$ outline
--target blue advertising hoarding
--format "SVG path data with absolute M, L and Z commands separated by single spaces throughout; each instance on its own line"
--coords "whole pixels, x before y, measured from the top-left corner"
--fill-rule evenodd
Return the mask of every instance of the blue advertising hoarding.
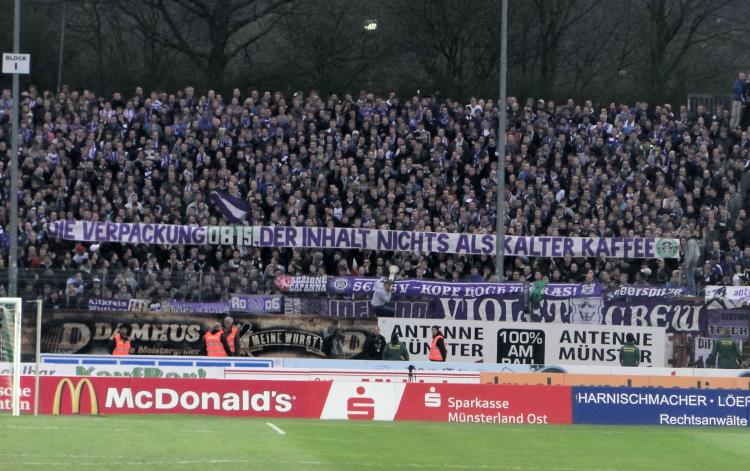
M 573 387 L 573 422 L 579 424 L 628 425 L 722 426 L 729 427 L 747 427 L 750 409 L 750 391 L 740 390 L 714 390 L 692 389 L 650 388 Z

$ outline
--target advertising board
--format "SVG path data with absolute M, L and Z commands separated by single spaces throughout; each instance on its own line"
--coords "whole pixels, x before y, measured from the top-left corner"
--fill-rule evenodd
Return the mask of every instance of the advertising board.
M 572 420 L 570 403 L 571 399 L 571 388 L 563 386 L 498 386 L 494 385 L 410 384 L 402 397 L 396 416 L 398 420 L 438 421 L 449 422 L 472 422 L 502 424 L 570 424 Z
M 249 381 L 239 380 L 45 376 L 40 378 L 39 413 L 57 415 L 145 414 L 191 414 L 278 418 L 285 417 L 353 420 L 408 420 L 504 424 L 571 424 L 747 427 L 749 422 L 750 394 L 745 390 L 608 387 L 582 387 L 537 385 L 449 384 L 324 381 Z M 34 403 L 34 377 L 23 376 L 21 386 L 21 411 L 32 412 Z M 0 411 L 7 410 L 10 404 L 10 388 L 0 388 Z
M 141 312 L 85 312 L 51 311 L 44 316 L 42 330 L 42 353 L 69 354 L 108 354 L 110 340 L 119 327 L 124 326 L 129 330 L 133 343 L 131 355 L 189 356 L 203 355 L 204 347 L 203 335 L 224 315 L 199 314 L 180 312 L 159 313 Z M 365 319 L 345 319 L 330 317 L 296 316 L 269 314 L 243 314 L 235 318 L 240 338 L 240 356 L 247 357 L 295 356 L 305 358 L 372 359 L 372 345 L 376 338 L 374 331 L 376 321 Z M 23 323 L 22 339 L 24 361 L 32 361 L 36 334 L 36 325 L 33 317 L 26 316 Z
M 42 377 L 40 388 L 40 413 L 56 415 L 79 414 L 163 414 L 167 413 L 262 417 L 318 418 L 330 388 L 330 382 L 295 382 L 261 381 L 250 382 L 207 379 L 196 380 L 185 379 L 118 378 L 110 377 Z
M 286 417 L 355 420 L 428 420 L 432 421 L 533 424 L 571 423 L 571 389 L 566 387 L 483 385 L 308 381 L 252 381 L 130 378 L 78 377 L 43 377 L 40 386 L 40 413 L 53 415 L 158 414 L 170 413 L 259 417 Z M 33 378 L 24 377 L 28 397 L 33 398 Z
M 619 365 L 618 351 L 628 333 L 633 334 L 640 349 L 642 366 L 665 366 L 665 329 L 652 327 L 628 327 L 605 325 L 552 324 L 542 323 L 497 323 L 474 321 L 428 320 L 416 319 L 381 318 L 378 321 L 382 335 L 389 337 L 394 332 L 407 347 L 411 358 L 415 360 L 427 360 L 432 337 L 431 326 L 439 326 L 445 338 L 448 361 L 514 364 L 554 364 Z
M 747 426 L 750 407 L 750 392 L 741 390 L 697 390 L 653 388 L 611 388 L 573 387 L 573 422 L 579 424 L 636 425 L 721 426 Z

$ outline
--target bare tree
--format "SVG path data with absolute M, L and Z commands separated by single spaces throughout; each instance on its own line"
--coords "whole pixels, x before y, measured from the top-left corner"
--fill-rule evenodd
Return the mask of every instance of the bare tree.
M 694 0 L 641 0 L 647 27 L 647 61 L 645 65 L 645 73 L 647 89 L 652 99 L 662 98 L 669 93 L 673 77 L 689 53 L 701 44 L 720 43 L 730 35 L 732 31 L 739 30 L 747 26 L 736 23 L 737 19 L 726 16 L 727 9 L 737 2 L 744 3 L 744 0 L 720 0 L 716 1 Z M 724 24 L 717 28 L 717 20 L 724 20 Z
M 539 29 L 536 39 L 536 57 L 539 68 L 539 78 L 538 89 L 541 96 L 548 97 L 554 88 L 560 61 L 569 51 L 562 51 L 563 39 L 573 26 L 583 22 L 589 14 L 595 2 L 587 0 L 533 0 L 532 4 L 534 16 L 538 22 Z
M 623 2 L 610 4 L 607 9 L 592 8 L 585 19 L 571 26 L 568 33 L 564 35 L 560 48 L 564 53 L 564 60 L 556 73 L 557 82 L 567 84 L 563 88 L 570 96 L 585 99 L 599 97 L 611 100 L 614 93 L 622 96 L 622 89 L 629 88 L 629 64 L 632 60 L 638 46 L 633 38 L 637 35 L 632 21 L 634 7 L 632 2 Z
M 306 2 L 285 17 L 282 23 L 285 39 L 285 57 L 303 86 L 318 89 L 324 92 L 334 92 L 351 91 L 351 88 L 361 83 L 365 71 L 373 69 L 382 56 L 385 46 L 383 27 L 376 24 L 377 29 L 369 31 L 364 28 L 365 15 L 362 11 L 361 5 L 347 0 L 327 0 L 327 10 L 321 9 L 318 3 Z
M 119 38 L 121 44 L 125 44 L 128 40 L 138 53 L 138 67 L 141 71 L 139 83 L 147 87 L 158 87 L 160 83 L 173 67 L 175 57 L 180 53 L 153 38 L 167 30 L 167 26 L 162 18 L 160 11 L 146 2 L 134 2 L 122 0 L 116 0 L 117 11 L 122 19 L 121 23 L 123 27 L 114 29 L 113 33 L 123 37 Z
M 393 2 L 393 8 L 401 11 L 393 20 L 399 23 L 400 31 L 400 45 L 423 69 L 430 84 L 448 96 L 460 96 L 464 90 L 473 90 L 479 94 L 497 68 L 499 52 L 499 1 L 474 1 L 468 8 L 466 2 L 459 0 L 411 0 Z
M 152 39 L 185 55 L 200 69 L 213 86 L 222 86 L 226 71 L 230 61 L 266 35 L 283 17 L 295 0 L 145 0 L 148 6 L 159 12 L 166 26 L 165 30 L 155 31 L 151 30 Z M 130 15 L 135 19 L 143 19 Z

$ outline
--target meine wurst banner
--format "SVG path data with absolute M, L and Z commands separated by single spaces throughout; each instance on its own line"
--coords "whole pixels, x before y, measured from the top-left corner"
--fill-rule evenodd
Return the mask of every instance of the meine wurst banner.
M 344 228 L 274 226 L 195 226 L 156 224 L 76 221 L 54 221 L 47 226 L 50 234 L 66 240 L 93 242 L 109 242 L 134 244 L 201 245 L 215 245 L 367 250 L 430 253 L 452 253 L 470 255 L 491 255 L 495 253 L 495 235 L 489 234 L 448 233 Z M 504 252 L 509 256 L 542 257 L 574 257 L 637 258 L 679 258 L 679 239 L 638 238 L 560 237 L 547 236 L 533 237 L 505 236 L 504 241 Z

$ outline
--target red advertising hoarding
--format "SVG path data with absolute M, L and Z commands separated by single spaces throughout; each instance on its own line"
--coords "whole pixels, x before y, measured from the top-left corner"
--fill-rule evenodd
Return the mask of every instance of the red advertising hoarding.
M 40 412 L 46 414 L 192 414 L 261 417 L 319 418 L 330 388 L 331 382 L 243 381 L 208 379 L 157 379 L 101 377 L 44 377 L 40 386 Z
M 403 383 L 343 382 L 321 381 L 278 381 L 112 377 L 60 377 L 46 376 L 40 378 L 39 413 L 52 415 L 149 414 L 192 414 L 280 418 L 301 418 L 359 420 L 401 420 L 528 424 L 569 424 L 572 420 L 572 395 L 570 386 L 557 386 Z M 33 411 L 33 377 L 22 377 L 22 413 Z M 0 409 L 6 396 L 11 391 L 0 388 Z
M 571 387 L 561 386 L 474 385 L 462 384 L 418 384 L 412 383 L 407 386 L 394 419 L 401 420 L 494 423 L 501 424 L 568 424 L 572 423 L 571 399 Z

